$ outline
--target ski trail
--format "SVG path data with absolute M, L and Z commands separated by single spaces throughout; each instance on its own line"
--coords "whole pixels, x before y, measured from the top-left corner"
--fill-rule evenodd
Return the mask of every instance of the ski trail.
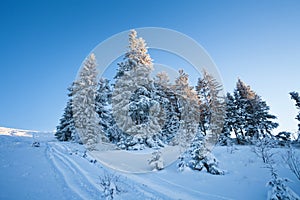
M 218 200 L 232 200 L 232 199 L 221 196 L 206 193 L 191 189 L 177 184 L 162 178 L 158 177 L 157 175 L 151 174 L 151 178 L 145 177 L 140 176 L 140 175 L 129 174 L 126 176 L 134 181 L 139 182 L 146 185 L 157 192 L 164 194 L 166 196 L 171 199 L 186 199 L 193 200 L 191 199 Z
M 55 143 L 48 143 L 47 148 L 47 153 L 50 159 L 59 172 L 60 172 L 69 188 L 82 199 L 101 199 L 101 192 L 97 187 L 97 185 L 86 176 L 86 172 L 83 171 L 75 162 L 70 159 L 65 155 L 57 150 L 54 144 Z
M 142 177 L 138 175 L 131 174 L 127 174 L 127 177 L 136 182 L 146 185 L 150 188 L 157 192 L 162 194 L 170 199 L 188 199 L 190 200 L 195 199 L 199 199 L 199 197 L 197 198 L 193 195 L 187 194 L 179 190 L 174 189 L 172 188 L 164 187 L 161 183 L 157 183 L 153 180 L 151 180 L 145 177 Z
M 86 178 L 89 183 L 90 183 L 97 191 L 99 186 L 98 184 L 95 180 L 95 179 L 91 177 L 89 173 L 86 171 L 78 164 L 73 160 L 67 156 L 66 151 L 65 154 L 60 152 L 58 149 L 59 148 L 54 148 L 55 152 L 61 156 L 74 166 L 76 169 L 76 173 L 80 172 L 81 175 Z M 62 145 L 57 143 L 55 143 L 55 147 L 63 148 L 65 150 L 69 151 L 69 149 Z
M 199 191 L 189 188 L 183 186 L 176 183 L 170 181 L 166 179 L 160 177 L 156 175 L 154 175 L 155 177 L 156 178 L 170 185 L 180 188 L 185 189 L 183 190 L 188 191 L 196 193 L 200 195 L 205 196 L 205 199 L 210 199 L 215 200 L 213 199 L 224 200 L 231 200 L 233 199 L 222 196 L 211 194 Z
M 48 142 L 49 156 L 54 163 L 56 167 L 64 177 L 65 181 L 70 188 L 83 199 L 97 199 L 101 198 L 101 192 L 98 188 L 99 186 L 96 179 L 90 174 L 86 171 L 75 161 L 69 155 L 70 149 L 63 144 L 54 142 Z M 123 184 L 125 184 L 125 188 L 135 191 L 136 196 L 132 199 L 154 199 L 152 200 L 170 199 L 165 195 L 158 191 L 156 191 L 144 184 L 138 184 L 135 182 L 128 183 L 126 180 Z M 87 190 L 87 185 L 88 185 L 95 190 L 90 191 L 92 189 Z M 115 198 L 119 199 L 123 199 L 122 195 Z M 96 164 L 95 166 L 99 171 L 100 167 Z M 100 174 L 105 173 L 102 168 Z M 108 173 L 110 173 L 109 170 L 104 170 Z M 125 178 L 124 174 L 120 175 Z M 126 195 L 126 192 L 123 194 Z

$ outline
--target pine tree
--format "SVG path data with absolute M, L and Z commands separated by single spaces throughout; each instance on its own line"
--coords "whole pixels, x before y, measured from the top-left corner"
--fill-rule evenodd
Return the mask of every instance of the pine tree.
M 162 141 L 166 144 L 170 143 L 174 137 L 176 135 L 180 125 L 179 122 L 180 113 L 178 108 L 177 101 L 178 100 L 175 93 L 172 89 L 171 83 L 169 81 L 169 77 L 167 73 L 165 72 L 161 72 L 156 75 L 154 82 L 155 91 L 155 95 L 154 95 L 156 99 L 160 104 L 162 108 L 162 113 L 163 117 L 159 118 L 159 124 L 163 124 L 162 131 L 161 129 L 161 133 L 159 136 Z
M 189 85 L 188 80 L 188 75 L 181 70 L 180 69 L 178 78 L 175 81 L 174 89 L 178 97 L 178 102 L 180 114 L 180 128 L 177 135 L 177 139 L 181 147 L 185 150 L 179 158 L 178 169 L 181 171 L 188 167 L 195 170 L 202 170 L 204 166 L 209 173 L 216 174 L 222 174 L 222 171 L 217 168 L 217 159 L 210 159 L 214 157 L 209 150 L 209 147 L 205 144 L 207 143 L 207 139 L 201 131 L 198 131 L 199 119 L 200 121 L 199 111 L 200 107 L 199 106 L 200 101 L 198 97 L 197 92 Z M 207 135 L 210 130 L 207 130 Z
M 111 104 L 112 92 L 109 82 L 109 80 L 101 77 L 98 83 L 98 87 L 95 102 L 96 100 L 96 111 L 98 114 L 99 120 L 100 118 L 99 124 L 102 131 L 111 142 L 116 140 L 116 131 L 114 126 L 114 122 L 112 116 Z
M 128 149 L 142 149 L 147 145 L 151 146 L 156 145 L 153 139 L 155 133 L 159 131 L 160 127 L 157 114 L 160 113 L 159 108 L 160 110 L 159 102 L 156 101 L 154 96 L 154 85 L 150 74 L 153 70 L 153 66 L 152 61 L 147 51 L 146 43 L 142 38 L 138 38 L 135 30 L 132 30 L 129 35 L 129 47 L 128 51 L 125 55 L 125 62 L 119 64 L 119 68 L 115 77 L 115 86 L 112 101 L 113 115 L 117 125 L 124 133 L 119 144 L 120 145 Z
M 125 62 L 118 63 L 119 68 L 118 66 L 117 72 L 114 78 L 116 79 L 120 79 L 124 74 L 124 73 L 132 70 L 134 66 L 138 65 L 138 64 L 146 66 L 148 73 L 152 71 L 153 67 L 152 60 L 149 54 L 148 55 L 146 44 L 143 38 L 139 38 L 137 37 L 137 33 L 135 30 L 131 30 L 129 36 L 129 44 L 128 49 L 129 49 L 126 53 L 124 58 Z
M 257 112 L 255 113 L 254 118 L 258 118 L 259 128 L 259 132 L 258 137 L 262 137 L 264 135 L 268 135 L 269 137 L 273 137 L 272 133 L 271 132 L 273 129 L 278 127 L 279 125 L 278 123 L 273 121 L 273 120 L 277 119 L 277 117 L 269 113 L 270 111 L 270 107 L 266 104 L 267 103 L 260 98 L 262 97 L 257 96 L 257 100 L 258 104 Z
M 187 166 L 194 170 L 198 170 L 201 171 L 204 167 L 208 173 L 215 174 L 219 175 L 225 173 L 218 168 L 218 162 L 216 158 L 212 154 L 208 145 L 217 140 L 217 136 L 221 133 L 223 127 L 224 113 L 224 98 L 220 95 L 221 87 L 214 78 L 205 71 L 203 72 L 203 78 L 199 79 L 196 87 L 195 96 L 188 96 L 187 94 L 188 99 L 193 99 L 198 105 L 194 107 L 198 116 L 192 119 L 196 125 L 196 131 L 193 138 L 190 142 L 190 145 L 186 152 L 180 157 L 180 161 L 178 165 L 179 166 L 179 170 L 183 170 Z M 185 83 L 185 78 L 183 75 L 183 83 Z M 193 113 L 193 110 L 188 112 Z
M 60 141 L 70 141 L 79 142 L 79 137 L 76 131 L 73 117 L 72 104 L 72 97 L 73 91 L 72 86 L 68 88 L 69 92 L 69 95 L 68 93 L 69 98 L 62 117 L 59 124 L 56 128 L 56 132 L 55 134 L 56 138 Z
M 196 87 L 197 94 L 200 100 L 200 119 L 199 123 L 200 131 L 205 135 L 207 135 L 207 131 L 211 131 L 210 139 L 216 141 L 222 130 L 224 121 L 225 113 L 225 105 L 224 98 L 221 93 L 222 87 L 216 80 L 213 76 L 208 73 L 207 71 L 203 70 L 203 77 L 198 79 L 198 83 Z
M 175 81 L 175 85 L 173 87 L 175 92 L 177 96 L 178 106 L 180 114 L 180 128 L 179 133 L 177 139 L 181 145 L 185 148 L 189 146 L 197 131 L 198 124 L 199 118 L 199 99 L 195 90 L 189 84 L 189 76 L 183 70 L 179 70 L 179 75 L 176 79 Z
M 298 92 L 291 92 L 289 93 L 290 95 L 292 100 L 294 100 L 296 102 L 295 105 L 298 110 L 300 110 L 300 96 L 299 96 Z M 300 144 L 300 133 L 299 135 L 300 131 L 300 111 L 299 112 L 295 119 L 299 121 L 298 126 L 298 136 L 297 140 Z
M 236 106 L 236 124 L 235 128 L 237 137 L 239 143 L 248 143 L 254 139 L 258 139 L 262 137 L 266 134 L 272 137 L 271 131 L 278 127 L 278 123 L 272 121 L 277 117 L 269 113 L 270 108 L 267 106 L 266 102 L 262 100 L 260 96 L 259 96 L 247 85 L 239 79 L 238 80 L 237 85 L 235 90 L 234 95 Z
M 236 89 L 234 91 L 234 96 L 236 107 L 236 123 L 235 128 L 237 140 L 239 144 L 245 144 L 246 142 L 245 130 L 244 129 L 246 125 L 247 107 L 248 101 L 249 99 L 254 97 L 254 94 L 252 90 L 250 90 L 250 87 L 246 85 L 239 79 L 236 85 Z
M 221 135 L 219 140 L 219 144 L 224 145 L 229 145 L 231 138 L 231 132 L 233 131 L 237 140 L 238 143 L 240 143 L 239 138 L 239 136 L 237 132 L 238 128 L 236 127 L 237 123 L 236 124 L 237 118 L 237 112 L 235 101 L 233 96 L 229 93 L 227 93 L 226 96 L 226 101 L 225 114 L 224 123 Z
M 98 122 L 99 124 L 99 120 L 96 111 L 96 102 L 95 102 L 97 86 L 97 78 L 96 59 L 94 54 L 91 54 L 85 61 L 83 67 L 82 67 L 77 80 L 74 84 L 73 92 L 74 92 L 72 108 L 73 108 L 73 113 L 76 129 L 80 136 L 81 141 L 87 145 L 88 150 L 94 150 L 95 146 L 99 139 L 99 134 L 102 141 L 104 138 L 103 134 L 100 132 Z

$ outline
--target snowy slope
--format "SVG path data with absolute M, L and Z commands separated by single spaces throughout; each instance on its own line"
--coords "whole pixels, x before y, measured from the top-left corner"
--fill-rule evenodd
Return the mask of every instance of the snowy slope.
M 84 146 L 67 142 L 57 142 L 53 136 L 53 133 L 41 133 L 34 131 L 26 131 L 14 129 L 0 128 L 0 199 L 105 199 L 103 189 L 100 185 L 101 179 L 106 175 L 113 177 L 119 177 L 117 184 L 121 190 L 115 199 L 203 199 L 207 200 L 222 199 L 266 199 L 268 189 L 265 185 L 270 178 L 270 173 L 264 166 L 261 160 L 251 151 L 250 147 L 239 147 L 232 153 L 225 147 L 218 147 L 213 150 L 220 163 L 220 167 L 227 171 L 224 176 L 216 176 L 201 172 L 187 170 L 179 173 L 176 169 L 176 163 L 169 166 L 164 170 L 158 172 L 133 174 L 118 172 L 105 167 L 98 162 L 94 163 L 92 157 L 85 154 Z M 276 159 L 278 164 L 276 167 L 281 177 L 286 177 L 293 181 L 287 184 L 298 194 L 300 194 L 300 181 L 287 169 L 280 156 L 284 150 L 282 149 L 275 149 L 278 153 Z M 40 141 L 41 147 L 31 147 L 32 141 Z

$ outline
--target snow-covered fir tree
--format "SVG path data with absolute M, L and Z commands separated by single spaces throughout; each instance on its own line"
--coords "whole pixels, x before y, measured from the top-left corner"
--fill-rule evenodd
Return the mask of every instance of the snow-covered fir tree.
M 297 141 L 300 145 L 300 97 L 298 93 L 299 92 L 290 92 L 291 99 L 295 101 L 295 105 L 296 107 L 299 111 L 295 119 L 298 120 L 299 124 L 298 122 L 298 136 Z
M 109 83 L 109 80 L 101 77 L 98 83 L 98 87 L 95 100 L 96 102 L 96 112 L 98 113 L 99 119 L 99 124 L 102 131 L 106 136 L 110 142 L 114 142 L 117 136 L 116 134 L 117 130 L 115 130 L 114 122 L 113 120 L 111 106 L 112 90 Z
M 153 66 L 151 57 L 150 56 L 147 52 L 148 51 L 144 39 L 140 37 L 140 38 L 137 37 L 137 33 L 135 30 L 131 30 L 129 36 L 129 46 L 124 58 L 125 62 L 118 63 L 118 67 L 117 72 L 114 78 L 118 79 L 123 76 L 125 72 L 132 70 L 134 65 L 139 63 L 140 64 L 147 66 L 148 70 L 151 71 L 153 70 Z
M 72 86 L 68 88 L 69 93 L 68 94 L 69 99 L 68 99 L 66 107 L 65 107 L 63 115 L 61 119 L 60 120 L 59 124 L 56 128 L 56 130 L 55 135 L 58 140 L 63 141 L 70 141 L 79 142 L 79 137 L 76 131 L 76 130 L 73 117 L 72 104 L 73 88 L 73 84 Z
M 193 87 L 189 85 L 189 75 L 182 70 L 179 70 L 179 76 L 176 78 L 175 83 L 173 87 L 178 99 L 177 101 L 180 114 L 180 128 L 176 137 L 176 140 L 181 144 L 183 148 L 187 148 L 190 144 L 190 143 L 195 136 L 197 130 L 199 118 L 199 99 L 196 92 L 193 88 Z
M 236 107 L 236 118 L 235 123 L 236 121 L 235 130 L 237 135 L 238 135 L 237 139 L 238 143 L 243 144 L 251 142 L 251 140 L 261 138 L 265 133 L 272 137 L 271 132 L 273 129 L 278 127 L 278 123 L 273 121 L 277 117 L 269 113 L 270 108 L 267 106 L 266 102 L 262 100 L 260 96 L 259 96 L 247 85 L 239 79 L 238 80 L 237 85 L 234 91 L 234 95 Z
M 196 91 L 189 85 L 188 80 L 188 75 L 181 70 L 175 82 L 174 89 L 178 97 L 178 101 L 180 113 L 180 127 L 177 138 L 179 143 L 185 150 L 179 158 L 178 169 L 181 171 L 188 167 L 194 170 L 202 170 L 204 167 L 208 173 L 217 174 L 223 174 L 223 171 L 217 168 L 218 163 L 207 147 L 207 139 L 201 131 L 198 131 L 199 119 L 199 104 L 200 102 Z M 207 129 L 207 136 L 212 134 L 210 129 Z
M 200 171 L 205 168 L 208 173 L 219 175 L 225 173 L 218 168 L 218 162 L 211 152 L 208 144 L 215 143 L 217 140 L 217 138 L 220 134 L 223 127 L 224 113 L 224 98 L 220 95 L 221 87 L 214 78 L 205 71 L 204 70 L 203 78 L 199 80 L 196 88 L 197 94 L 196 93 L 199 104 L 197 114 L 200 113 L 200 117 L 194 119 L 197 124 L 197 131 L 189 147 L 185 153 L 179 158 L 180 160 L 179 165 L 178 163 L 179 170 L 183 170 L 187 166 L 194 170 L 198 170 Z
M 249 119 L 249 115 L 247 113 L 248 108 L 249 104 L 249 100 L 254 98 L 255 97 L 255 93 L 251 90 L 249 86 L 248 86 L 243 82 L 239 79 L 236 85 L 236 89 L 234 91 L 234 95 L 236 107 L 236 123 L 235 127 L 237 138 L 237 140 L 239 144 L 243 144 L 247 143 L 246 138 L 245 130 L 246 124 L 246 120 L 247 116 Z
M 238 118 L 236 106 L 234 98 L 230 93 L 227 93 L 226 96 L 225 103 L 226 101 L 225 111 L 225 115 L 223 127 L 222 132 L 219 139 L 219 144 L 222 145 L 230 145 L 231 143 L 231 132 L 233 131 L 237 140 L 238 140 L 238 143 L 240 143 L 239 140 L 238 130 L 237 123 Z
M 157 145 L 155 138 L 155 133 L 159 132 L 160 126 L 158 121 L 160 112 L 160 107 L 159 103 L 154 96 L 154 85 L 150 74 L 153 70 L 153 66 L 152 61 L 147 51 L 146 43 L 142 38 L 138 38 L 135 30 L 132 30 L 129 35 L 129 47 L 128 51 L 125 55 L 125 61 L 119 64 L 117 75 L 115 77 L 115 85 L 112 100 L 113 115 L 118 128 L 124 132 L 118 144 L 120 147 L 128 149 L 143 149 L 147 145 L 151 147 Z
M 168 74 L 165 72 L 161 72 L 156 75 L 156 77 L 154 82 L 155 92 L 155 97 L 156 99 L 160 104 L 163 110 L 164 117 L 159 118 L 159 122 L 160 124 L 164 124 L 161 131 L 160 138 L 165 144 L 167 144 L 172 141 L 172 140 L 176 134 L 179 129 L 180 124 L 179 123 L 180 113 L 178 107 L 177 100 L 178 100 L 175 93 L 172 89 L 171 83 L 170 83 Z
M 95 102 L 97 87 L 97 78 L 96 59 L 94 54 L 87 57 L 79 73 L 79 77 L 74 84 L 73 91 L 74 92 L 73 97 L 73 102 L 72 107 L 75 125 L 78 132 L 80 136 L 81 141 L 87 145 L 88 150 L 94 150 L 95 146 L 99 139 L 103 140 L 105 139 L 104 135 L 99 128 L 99 120 L 98 115 L 96 112 L 96 102 Z
M 197 94 L 200 100 L 200 114 L 199 127 L 201 132 L 205 135 L 207 135 L 207 131 L 211 131 L 210 139 L 216 141 L 220 134 L 222 130 L 224 122 L 225 112 L 225 100 L 221 93 L 222 91 L 222 87 L 216 80 L 216 79 L 205 70 L 203 70 L 203 77 L 198 79 L 198 83 L 196 87 Z

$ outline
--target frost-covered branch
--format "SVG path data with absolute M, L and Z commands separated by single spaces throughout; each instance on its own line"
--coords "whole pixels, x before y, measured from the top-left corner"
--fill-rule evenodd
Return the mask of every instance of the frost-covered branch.
M 283 158 L 286 163 L 291 171 L 293 172 L 298 179 L 299 181 L 300 179 L 300 155 L 296 153 L 296 150 L 292 147 L 290 147 L 287 151 L 285 156 Z

